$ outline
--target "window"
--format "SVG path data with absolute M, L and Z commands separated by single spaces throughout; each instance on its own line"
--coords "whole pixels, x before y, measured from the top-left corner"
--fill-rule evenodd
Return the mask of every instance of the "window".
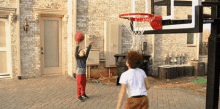
M 194 41 L 194 33 L 187 33 L 187 44 L 195 44 L 193 43 Z

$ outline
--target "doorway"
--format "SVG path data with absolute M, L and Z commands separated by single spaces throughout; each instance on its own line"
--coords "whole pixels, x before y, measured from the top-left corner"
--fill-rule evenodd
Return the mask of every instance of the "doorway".
M 62 60 L 61 39 L 61 29 L 62 25 L 61 22 L 61 18 L 50 18 L 44 17 L 40 19 L 40 24 L 41 48 L 41 63 L 42 75 L 52 75 L 56 74 L 61 75 L 62 73 Z

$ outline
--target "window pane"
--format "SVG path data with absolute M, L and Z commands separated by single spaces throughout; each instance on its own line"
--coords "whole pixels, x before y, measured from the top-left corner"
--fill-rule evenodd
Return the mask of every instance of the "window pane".
M 193 44 L 193 33 L 187 33 L 187 44 Z
M 5 29 L 5 22 L 0 21 L 0 47 L 6 47 L 6 42 Z
M 7 65 L 6 56 L 6 52 L 4 51 L 5 52 L 1 51 L 0 52 L 0 74 L 3 73 L 7 73 Z

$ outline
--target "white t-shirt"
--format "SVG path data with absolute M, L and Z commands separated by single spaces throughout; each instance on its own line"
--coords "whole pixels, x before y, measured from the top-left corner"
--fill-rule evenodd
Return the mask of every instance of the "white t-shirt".
M 135 68 L 137 69 L 131 69 L 124 72 L 122 74 L 120 78 L 119 83 L 127 84 L 126 85 L 126 89 L 129 99 L 132 96 L 136 96 L 143 95 L 147 96 L 148 95 L 146 91 L 145 82 L 145 80 L 143 79 L 147 78 L 147 76 L 143 70 L 139 68 Z

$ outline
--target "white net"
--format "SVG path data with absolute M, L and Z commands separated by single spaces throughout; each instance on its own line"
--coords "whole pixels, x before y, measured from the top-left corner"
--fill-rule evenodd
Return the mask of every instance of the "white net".
M 141 44 L 140 38 L 141 40 L 140 36 L 142 36 L 147 27 L 151 26 L 149 25 L 151 24 L 147 21 L 143 21 L 141 22 L 133 21 L 137 23 L 136 24 L 137 31 L 134 30 L 134 28 L 132 32 L 131 26 L 130 26 L 132 22 L 128 19 L 125 19 L 121 18 L 121 20 L 125 26 L 132 36 L 133 38 L 133 42 L 131 47 L 130 50 L 137 51 L 141 52 L 140 51 L 140 42 Z M 144 16 L 139 16 L 142 17 Z

